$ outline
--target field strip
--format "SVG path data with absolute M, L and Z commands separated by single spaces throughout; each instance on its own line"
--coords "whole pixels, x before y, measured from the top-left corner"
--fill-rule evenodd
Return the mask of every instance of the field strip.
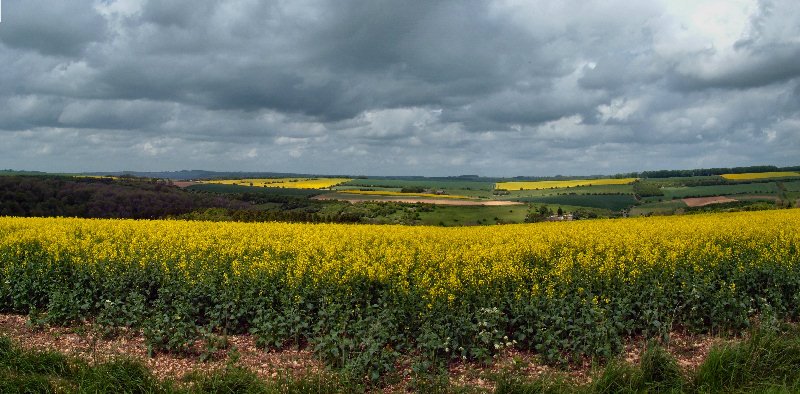
M 752 173 L 730 174 L 722 174 L 721 177 L 730 180 L 753 180 L 762 179 L 777 178 L 796 177 L 800 177 L 800 173 L 796 172 L 766 172 L 764 173 Z
M 235 179 L 207 180 L 199 182 L 206 184 L 215 184 L 232 185 L 256 187 L 281 188 L 312 189 L 327 189 L 332 187 L 353 180 L 349 178 L 247 178 L 243 179 Z
M 342 197 L 341 194 L 327 194 L 311 197 L 312 199 L 321 200 L 331 200 L 346 201 L 351 203 L 366 202 L 392 202 L 415 203 L 420 203 L 440 205 L 463 206 L 505 206 L 524 205 L 523 203 L 514 201 L 501 201 L 497 200 L 489 201 L 465 200 L 429 198 L 409 198 L 386 196 L 370 196 L 362 198 L 348 197 Z
M 521 181 L 499 182 L 495 184 L 495 188 L 499 190 L 536 190 L 585 186 L 612 185 L 625 185 L 635 182 L 638 178 L 624 178 L 620 179 L 614 178 L 602 179 L 585 179 L 563 180 L 535 181 Z
M 711 197 L 707 197 L 685 198 L 681 200 L 689 207 L 697 207 L 721 203 L 735 202 L 739 200 L 723 196 L 715 196 Z

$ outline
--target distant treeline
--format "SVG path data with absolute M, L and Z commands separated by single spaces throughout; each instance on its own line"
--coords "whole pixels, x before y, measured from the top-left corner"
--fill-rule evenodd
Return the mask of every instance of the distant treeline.
M 645 171 L 637 173 L 623 174 L 617 174 L 626 177 L 655 178 L 685 177 L 700 176 L 710 176 L 728 174 L 751 173 L 757 173 L 781 171 L 800 171 L 800 166 L 788 167 L 780 167 L 767 165 L 765 166 L 750 166 L 744 167 L 722 168 L 691 169 L 689 170 L 667 170 Z
M 51 176 L 0 176 L 0 216 L 64 216 L 69 217 L 153 219 L 184 214 L 199 209 L 217 206 L 234 207 L 245 206 L 246 203 L 187 192 L 158 180 L 124 179 L 115 180 L 108 178 L 78 178 Z

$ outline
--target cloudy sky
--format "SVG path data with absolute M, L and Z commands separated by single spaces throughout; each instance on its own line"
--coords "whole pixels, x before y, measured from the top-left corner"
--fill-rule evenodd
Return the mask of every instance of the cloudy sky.
M 800 11 L 797 0 L 665 0 L 453 1 L 159 0 L 2 0 L 0 43 L 0 168 L 54 171 L 167 170 L 194 169 L 402 175 L 575 175 L 647 170 L 764 164 L 800 165 Z

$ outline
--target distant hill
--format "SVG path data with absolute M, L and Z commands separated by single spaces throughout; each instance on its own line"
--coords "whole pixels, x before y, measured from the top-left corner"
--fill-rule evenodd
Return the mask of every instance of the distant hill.
M 370 176 L 346 174 L 313 174 L 274 172 L 216 171 L 200 170 L 158 171 L 149 172 L 145 171 L 106 171 L 86 172 L 77 174 L 55 173 L 49 173 L 37 171 L 24 171 L 8 169 L 0 171 L 0 176 L 7 175 L 81 175 L 104 176 L 131 176 L 147 178 L 182 180 L 214 179 L 270 178 L 293 177 L 336 177 L 366 179 L 421 180 L 440 181 L 455 181 L 500 182 L 509 180 L 522 181 L 555 180 L 612 178 L 660 178 L 706 176 L 727 174 L 771 172 L 778 171 L 800 171 L 800 166 L 780 167 L 772 165 L 751 166 L 722 168 L 710 168 L 675 170 L 655 170 L 607 175 L 566 175 L 544 176 L 527 175 L 510 177 L 488 177 L 476 175 L 440 176 L 427 177 L 423 176 Z
M 9 176 L 30 175 L 47 175 L 49 174 L 45 172 L 35 171 L 19 171 L 11 169 L 6 169 L 4 170 L 0 170 L 0 176 Z
M 271 172 L 223 172 L 200 170 L 182 170 L 180 171 L 170 171 L 152 172 L 130 171 L 104 172 L 92 172 L 82 173 L 82 175 L 94 175 L 101 176 L 105 175 L 116 176 L 124 176 L 126 175 L 139 177 L 178 180 L 211 179 L 229 179 L 252 178 L 302 177 L 319 177 L 322 175 Z

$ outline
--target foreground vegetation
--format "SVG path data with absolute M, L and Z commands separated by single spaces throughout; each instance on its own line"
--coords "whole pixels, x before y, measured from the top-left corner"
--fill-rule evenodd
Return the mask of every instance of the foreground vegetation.
M 506 347 L 535 352 L 548 362 L 566 362 L 582 357 L 613 358 L 630 336 L 661 337 L 675 327 L 706 332 L 735 332 L 747 329 L 753 316 L 767 315 L 782 319 L 800 316 L 800 209 L 659 218 L 460 228 L 267 223 L 263 224 L 34 218 L 0 218 L 0 311 L 30 314 L 32 321 L 64 325 L 90 318 L 110 331 L 125 325 L 142 331 L 152 352 L 189 352 L 199 340 L 212 347 L 220 335 L 250 332 L 264 348 L 309 347 L 330 366 L 361 378 L 376 380 L 393 369 L 400 356 L 415 358 L 416 368 L 423 371 L 456 359 L 489 360 Z
M 655 342 L 650 342 L 635 363 L 614 359 L 589 373 L 590 383 L 577 381 L 564 374 L 554 373 L 531 377 L 514 362 L 505 368 L 481 373 L 482 387 L 456 382 L 443 370 L 427 374 L 414 374 L 408 379 L 395 383 L 390 391 L 408 391 L 452 393 L 641 393 L 654 392 L 687 393 L 730 392 L 742 393 L 787 392 L 800 392 L 800 333 L 796 326 L 779 327 L 770 324 L 754 329 L 744 340 L 730 341 L 715 345 L 699 365 L 682 369 L 671 354 Z M 93 364 L 52 351 L 35 351 L 23 349 L 5 337 L 0 336 L 0 392 L 7 393 L 52 392 L 75 393 L 117 392 L 130 393 L 334 393 L 361 392 L 377 388 L 335 372 L 328 371 L 298 376 L 287 374 L 265 380 L 259 377 L 252 371 L 230 362 L 226 367 L 206 373 L 192 373 L 178 380 L 158 380 L 140 361 L 123 358 Z

